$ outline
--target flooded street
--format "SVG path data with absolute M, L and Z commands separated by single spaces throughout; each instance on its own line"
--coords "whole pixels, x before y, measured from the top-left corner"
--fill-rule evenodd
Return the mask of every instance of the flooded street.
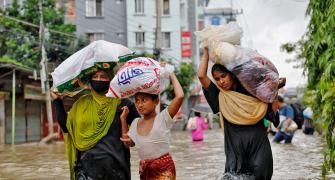
M 26 144 L 13 146 L 7 145 L 0 146 L 0 179 L 69 179 L 69 174 L 64 145 L 62 142 L 50 145 Z M 172 136 L 172 155 L 176 165 L 177 173 L 177 179 L 184 180 L 213 179 L 223 172 L 225 163 L 224 146 L 223 142 L 224 140 L 221 130 L 207 130 L 204 142 L 191 142 L 190 132 L 173 131 Z M 272 148 L 274 161 L 274 168 L 273 179 L 321 179 L 321 166 L 323 159 L 322 150 L 323 144 L 319 136 L 306 136 L 299 130 L 295 136 L 291 145 L 279 144 L 272 144 Z M 132 149 L 132 179 L 139 179 L 138 170 L 138 157 L 134 149 Z

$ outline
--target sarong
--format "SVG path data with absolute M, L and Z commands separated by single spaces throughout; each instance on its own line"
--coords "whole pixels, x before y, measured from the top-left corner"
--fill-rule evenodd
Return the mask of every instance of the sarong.
M 168 153 L 167 153 L 155 159 L 141 160 L 139 165 L 140 169 L 139 168 L 140 178 L 142 180 L 164 180 L 168 179 L 171 180 L 175 180 L 176 178 L 176 172 L 174 162 L 170 154 Z

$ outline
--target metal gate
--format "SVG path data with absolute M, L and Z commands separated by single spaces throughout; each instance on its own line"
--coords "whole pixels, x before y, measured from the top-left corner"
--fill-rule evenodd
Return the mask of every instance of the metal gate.
M 16 113 L 15 133 L 15 143 L 22 143 L 26 142 L 26 134 L 25 136 L 26 130 L 25 110 L 25 101 L 22 99 L 17 99 L 16 102 Z M 9 144 L 11 143 L 11 139 L 12 139 L 11 135 L 12 131 L 12 102 L 10 101 L 6 101 L 5 104 L 5 110 L 6 114 L 5 115 L 6 143 Z
M 15 139 L 15 143 L 22 143 L 29 142 L 40 141 L 41 137 L 41 105 L 40 101 L 17 99 L 16 102 L 16 108 Z M 6 115 L 5 119 L 6 139 L 6 143 L 9 144 L 11 143 L 12 123 L 12 105 L 11 101 L 6 101 L 5 109 Z
M 27 119 L 27 135 L 26 140 L 27 142 L 40 141 L 41 139 L 41 102 L 39 101 L 32 101 L 28 100 L 27 103 L 26 115 Z

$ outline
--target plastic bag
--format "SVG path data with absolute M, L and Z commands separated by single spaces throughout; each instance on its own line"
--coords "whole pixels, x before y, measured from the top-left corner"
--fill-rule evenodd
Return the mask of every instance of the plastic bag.
M 308 119 L 312 119 L 313 115 L 313 111 L 311 107 L 307 107 L 303 112 L 303 114 L 304 118 Z
M 288 133 L 292 133 L 296 131 L 298 129 L 298 125 L 292 120 L 289 126 L 287 124 L 288 122 L 286 116 L 280 115 L 280 122 L 279 126 L 282 132 L 285 132 L 286 127 L 288 132 Z
M 221 58 L 217 63 L 224 65 L 231 73 L 235 75 L 245 89 L 252 95 L 262 101 L 266 103 L 271 103 L 276 97 L 278 93 L 279 75 L 277 70 L 275 66 L 266 58 L 254 51 L 246 48 L 237 47 L 242 53 L 238 55 L 236 59 L 229 62 L 223 62 Z M 208 64 L 208 75 L 213 82 L 215 82 L 210 73 L 214 63 L 210 61 Z
M 270 61 L 253 50 L 235 45 L 239 44 L 243 31 L 236 23 L 230 23 L 226 25 L 208 27 L 201 31 L 196 32 L 196 35 L 202 44 L 202 47 L 208 47 L 210 60 L 214 63 L 221 64 L 223 65 L 236 76 L 246 90 L 255 97 L 266 103 L 271 103 L 276 97 L 278 92 L 279 76 L 277 69 Z
M 187 125 L 187 129 L 190 130 L 196 130 L 197 128 L 197 117 L 193 117 L 189 119 Z
M 160 63 L 161 68 L 160 73 L 160 91 L 161 93 L 165 91 L 168 87 L 170 84 L 170 75 L 173 71 L 174 72 L 175 67 L 171 65 L 164 62 L 162 63 Z
M 236 45 L 240 44 L 240 41 L 242 37 L 243 31 L 241 27 L 235 22 L 230 22 L 230 23 L 218 26 L 211 26 L 207 27 L 200 31 L 196 31 L 195 33 L 201 44 L 201 47 L 208 47 L 209 43 L 210 42 L 214 41 L 223 42 L 227 42 Z
M 231 71 L 238 79 L 241 83 L 244 88 L 251 94 L 262 101 L 266 103 L 272 103 L 275 99 L 278 93 L 279 75 L 277 70 L 273 64 L 269 60 L 255 52 L 256 51 L 251 51 L 245 48 L 242 58 L 245 60 L 241 60 L 242 64 L 239 65 L 232 68 Z
M 102 69 L 108 71 L 113 71 L 117 66 L 118 62 L 125 61 L 134 57 L 134 52 L 122 45 L 102 40 L 98 40 L 91 43 L 87 46 L 72 55 L 64 61 L 51 73 L 53 80 L 53 87 L 54 91 L 64 95 L 72 96 L 76 94 L 86 88 L 89 81 L 89 75 L 95 72 L 99 69 Z
M 221 64 L 225 66 L 228 70 L 232 70 L 235 67 L 239 65 L 248 61 L 248 59 L 243 57 L 246 50 L 238 46 L 235 46 L 229 43 L 224 42 L 212 41 L 209 45 L 209 59 L 213 62 L 217 64 Z
M 159 94 L 160 90 L 160 85 L 159 81 L 160 81 L 159 75 L 160 71 L 160 66 L 158 62 L 150 58 L 144 57 L 138 57 L 127 62 L 122 66 L 110 83 L 110 87 L 106 96 L 110 97 L 121 98 L 126 98 L 133 95 L 138 92 L 142 92 L 152 94 Z

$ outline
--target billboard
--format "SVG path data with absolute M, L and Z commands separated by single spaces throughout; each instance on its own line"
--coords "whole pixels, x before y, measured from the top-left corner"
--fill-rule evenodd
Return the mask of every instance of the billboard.
M 181 54 L 182 58 L 190 58 L 192 55 L 191 37 L 191 33 L 188 31 L 182 31 L 181 34 L 181 52 L 182 50 Z

